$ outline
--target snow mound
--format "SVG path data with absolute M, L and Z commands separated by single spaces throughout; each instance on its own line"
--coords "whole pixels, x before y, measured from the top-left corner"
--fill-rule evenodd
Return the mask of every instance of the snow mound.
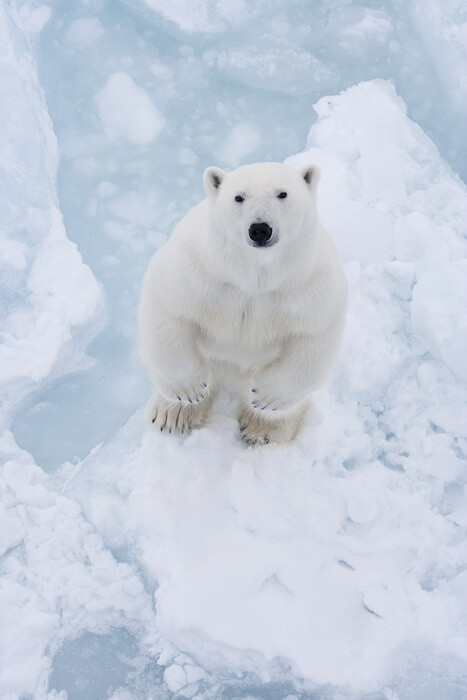
M 359 694 L 397 685 L 396 671 L 409 652 L 414 665 L 434 658 L 443 659 L 442 668 L 467 662 L 467 648 L 461 622 L 466 611 L 461 574 L 467 564 L 464 538 L 466 497 L 461 488 L 452 488 L 463 469 L 459 412 L 464 397 L 450 368 L 426 353 L 417 336 L 432 308 L 430 295 L 415 292 L 435 267 L 432 246 L 436 240 L 440 257 L 455 265 L 465 250 L 460 236 L 467 199 L 466 189 L 440 158 L 433 144 L 407 116 L 404 104 L 389 83 L 377 80 L 355 86 L 339 95 L 317 102 L 318 121 L 310 131 L 308 150 L 288 160 L 294 166 L 318 161 L 324 170 L 320 201 L 323 218 L 333 228 L 347 266 L 351 299 L 345 344 L 332 384 L 316 398 L 324 419 L 315 416 L 296 445 L 244 450 L 236 435 L 232 406 L 220 405 L 213 425 L 183 440 L 147 432 L 139 446 L 139 418 L 135 417 L 109 445 L 84 461 L 66 490 L 78 499 L 108 546 L 137 550 L 140 567 L 159 583 L 155 595 L 158 631 L 205 669 L 218 674 L 225 668 L 263 672 L 272 680 L 277 670 L 305 679 L 305 685 L 335 686 Z M 458 313 L 461 267 L 442 299 L 444 315 L 453 320 Z M 441 346 L 454 342 L 455 320 L 443 325 Z M 413 235 L 414 218 L 423 217 L 423 239 Z M 184 673 L 170 670 L 170 682 L 180 689 Z M 417 321 L 412 329 L 410 315 L 413 289 Z M 121 448 L 130 443 L 134 447 L 122 457 Z
M 324 221 L 337 239 L 344 259 L 365 262 L 393 259 L 412 263 L 417 272 L 440 262 L 456 259 L 466 251 L 461 236 L 467 211 L 464 186 L 440 157 L 435 146 L 418 125 L 407 118 L 405 106 L 389 82 L 376 80 L 354 86 L 337 97 L 324 97 L 314 107 L 319 119 L 309 132 L 306 152 L 287 161 L 297 166 L 308 160 L 319 162 L 324 173 L 320 186 L 320 210 Z

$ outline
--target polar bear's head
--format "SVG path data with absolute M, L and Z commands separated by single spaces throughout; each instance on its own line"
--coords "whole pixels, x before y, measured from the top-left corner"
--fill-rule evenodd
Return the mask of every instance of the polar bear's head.
M 204 183 L 211 207 L 211 213 L 216 229 L 223 229 L 226 235 L 238 245 L 263 249 L 287 245 L 300 235 L 312 235 L 313 223 L 316 217 L 316 188 L 319 178 L 319 168 L 315 165 L 307 165 L 298 171 L 282 163 L 257 163 L 243 166 L 228 173 L 217 167 L 207 168 L 204 173 Z

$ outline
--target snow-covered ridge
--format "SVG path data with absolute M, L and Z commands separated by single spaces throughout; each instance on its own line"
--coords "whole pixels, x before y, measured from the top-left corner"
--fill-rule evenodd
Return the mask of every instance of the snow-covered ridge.
M 58 162 L 57 144 L 27 37 L 17 27 L 6 4 L 0 4 L 0 60 L 1 64 L 0 101 L 2 108 L 0 115 L 0 198 L 2 249 L 2 343 L 0 347 L 0 377 L 3 409 L 10 401 L 14 404 L 38 383 L 52 375 L 82 366 L 80 334 L 76 330 L 93 324 L 98 314 L 102 314 L 102 297 L 99 286 L 88 267 L 84 265 L 76 246 L 67 238 L 57 200 L 56 181 Z M 85 334 L 88 342 L 94 331 L 87 330 Z
M 309 133 L 307 150 L 287 162 L 298 167 L 308 161 L 320 163 L 323 173 L 320 189 L 320 210 L 324 221 L 337 239 L 343 260 L 359 262 L 365 267 L 372 263 L 385 262 L 387 273 L 400 279 L 399 297 L 407 297 L 414 285 L 414 298 L 409 307 L 413 325 L 408 327 L 408 344 L 413 334 L 419 340 L 421 351 L 428 350 L 444 361 L 458 376 L 466 378 L 467 364 L 464 349 L 467 345 L 467 328 L 462 310 L 467 299 L 467 279 L 465 274 L 467 203 L 465 186 L 440 157 L 435 146 L 417 125 L 407 118 L 405 105 L 396 94 L 392 85 L 383 81 L 370 81 L 349 89 L 337 97 L 324 97 L 314 106 L 319 119 Z

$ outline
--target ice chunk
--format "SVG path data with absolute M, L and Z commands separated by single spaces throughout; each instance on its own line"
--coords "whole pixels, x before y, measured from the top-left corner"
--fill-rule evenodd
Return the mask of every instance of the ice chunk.
M 21 29 L 27 34 L 33 36 L 40 33 L 51 17 L 52 13 L 50 8 L 46 4 L 35 7 L 30 4 L 25 3 L 16 8 L 16 20 Z
M 185 672 L 182 667 L 176 664 L 172 664 L 165 669 L 164 674 L 164 679 L 169 689 L 170 690 L 175 693 L 181 690 L 187 683 L 187 678 Z
M 229 168 L 236 168 L 248 158 L 251 158 L 251 154 L 258 150 L 261 144 L 261 137 L 256 127 L 250 124 L 246 123 L 242 123 L 235 126 L 226 136 L 221 146 L 215 153 L 220 165 Z
M 96 101 L 99 115 L 108 136 L 111 140 L 123 138 L 138 145 L 146 145 L 151 143 L 164 126 L 164 120 L 144 89 L 137 85 L 126 72 L 118 72 L 109 76 L 104 86 L 96 95 Z
M 354 62 L 365 62 L 367 70 L 372 68 L 368 64 L 368 55 L 370 51 L 374 61 L 377 56 L 380 62 L 387 60 L 387 50 L 390 39 L 394 40 L 394 29 L 393 22 L 386 9 L 373 9 L 366 6 L 356 5 L 352 3 L 331 9 L 326 26 L 326 36 L 333 36 L 340 50 L 351 56 Z

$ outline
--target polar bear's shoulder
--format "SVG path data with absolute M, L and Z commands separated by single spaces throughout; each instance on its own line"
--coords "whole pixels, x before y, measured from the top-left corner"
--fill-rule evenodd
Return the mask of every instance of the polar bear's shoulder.
M 159 248 L 153 256 L 148 267 L 143 284 L 143 299 L 150 298 L 153 305 L 159 307 L 164 307 L 174 315 L 183 316 L 192 309 L 201 295 L 205 295 L 206 275 L 202 273 L 200 261 L 201 253 L 199 249 L 200 240 L 207 223 L 207 207 L 204 200 L 187 213 L 176 226 L 166 243 Z
M 197 236 L 205 228 L 208 223 L 208 203 L 206 198 L 185 214 L 175 227 L 168 241 L 177 241 L 181 238 Z

